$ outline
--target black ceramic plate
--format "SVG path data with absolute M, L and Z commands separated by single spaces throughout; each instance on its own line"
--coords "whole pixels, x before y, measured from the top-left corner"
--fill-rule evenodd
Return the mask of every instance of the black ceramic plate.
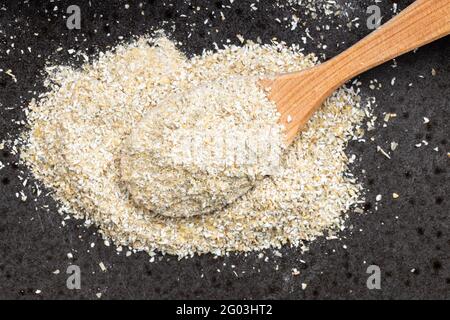
M 54 202 L 47 198 L 22 202 L 14 195 L 23 188 L 17 176 L 27 168 L 17 165 L 17 158 L 7 149 L 0 152 L 0 161 L 7 165 L 0 172 L 0 298 L 97 298 L 96 293 L 102 293 L 102 298 L 271 298 L 275 299 L 338 298 L 450 298 L 450 256 L 449 147 L 450 46 L 448 37 L 397 59 L 396 69 L 389 62 L 361 76 L 363 97 L 376 96 L 377 130 L 369 132 L 366 136 L 368 143 L 351 143 L 347 151 L 364 159 L 351 169 L 367 189 L 366 215 L 350 213 L 347 230 L 341 233 L 343 240 L 331 241 L 320 239 L 310 244 L 310 251 L 302 255 L 294 248 L 282 248 L 283 258 L 275 257 L 270 250 L 265 252 L 268 262 L 258 258 L 258 253 L 240 254 L 215 259 L 209 255 L 179 261 L 174 257 L 166 257 L 149 264 L 149 255 L 141 253 L 128 257 L 116 253 L 114 246 L 106 247 L 93 226 L 87 230 L 80 221 L 68 220 L 66 228 L 61 227 L 62 218 L 56 212 Z M 200 1 L 143 1 L 142 9 L 136 1 L 128 1 L 130 7 L 126 10 L 124 1 L 62 1 L 33 1 L 1 0 L 0 8 L 0 141 L 21 131 L 24 126 L 11 121 L 24 119 L 22 108 L 33 97 L 43 91 L 42 72 L 45 62 L 80 64 L 66 49 L 81 50 L 93 55 L 120 42 L 119 35 L 125 41 L 161 26 L 185 45 L 180 48 L 188 54 L 194 54 L 230 39 L 231 43 L 240 44 L 236 34 L 242 34 L 245 38 L 267 42 L 274 36 L 289 43 L 302 43 L 306 27 L 299 25 L 294 31 L 287 27 L 292 14 L 289 9 L 276 7 L 273 0 L 248 1 L 244 0 Z M 340 52 L 371 31 L 366 27 L 367 8 L 373 1 L 336 0 L 344 9 L 340 17 L 326 16 L 317 21 L 301 11 L 296 14 L 306 24 L 312 37 L 305 45 L 306 52 L 315 52 L 330 57 Z M 76 4 L 81 8 L 81 30 L 67 30 L 65 17 L 67 6 Z M 69 290 L 66 286 L 66 269 L 71 263 L 81 268 L 81 290 Z M 369 265 L 378 265 L 381 271 L 381 290 L 369 290 L 366 284 L 369 276 L 366 272 Z M 377 145 L 387 150 L 392 140 L 400 144 L 389 160 L 377 151 Z M 393 1 L 379 3 L 384 22 L 392 16 Z M 384 113 L 396 113 L 397 117 L 383 127 Z M 368 85 L 373 78 L 382 84 L 382 90 L 371 90 Z M 359 17 L 360 27 L 349 30 L 346 24 Z M 404 8 L 412 1 L 398 1 L 398 11 Z M 17 78 L 17 82 L 4 72 L 10 69 Z M 102 261 L 108 270 L 102 273 L 98 263 Z M 423 140 L 427 140 L 428 146 L 414 147 Z M 50 212 L 34 208 L 49 205 Z M 298 268 L 300 275 L 292 276 L 292 268 Z M 381 202 L 374 202 L 377 194 L 383 195 Z M 223 11 L 227 20 L 221 21 L 219 11 Z M 325 24 L 330 24 L 330 31 L 322 30 Z M 66 257 L 69 251 L 75 257 L 71 260 Z M 249 10 L 252 2 L 259 10 Z M 394 87 L 389 84 L 394 76 L 396 80 Z M 393 191 L 401 196 L 392 200 Z M 308 283 L 306 290 L 302 290 L 301 283 Z M 193 30 L 187 23 L 197 22 Z M 326 49 L 318 48 L 319 43 L 327 45 Z M 431 119 L 424 125 L 424 117 Z

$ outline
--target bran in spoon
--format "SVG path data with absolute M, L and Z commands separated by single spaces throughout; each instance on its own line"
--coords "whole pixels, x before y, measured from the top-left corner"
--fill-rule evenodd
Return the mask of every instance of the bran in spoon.
M 276 174 L 285 146 L 282 126 L 276 123 L 279 117 L 275 104 L 267 98 L 266 92 L 257 84 L 257 79 L 238 77 L 205 83 L 189 91 L 170 96 L 159 105 L 148 111 L 141 122 L 132 131 L 129 137 L 124 140 L 120 166 L 121 177 L 136 205 L 161 215 L 172 217 L 186 217 L 216 212 L 231 204 L 267 176 Z

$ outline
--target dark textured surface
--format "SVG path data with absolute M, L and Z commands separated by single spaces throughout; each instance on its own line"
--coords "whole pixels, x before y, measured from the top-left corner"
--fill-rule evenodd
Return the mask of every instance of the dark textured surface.
M 258 253 L 217 258 L 208 255 L 180 261 L 173 257 L 165 257 L 150 264 L 148 255 L 142 253 L 127 257 L 104 245 L 93 227 L 86 229 L 80 221 L 67 220 L 67 227 L 61 228 L 62 218 L 56 213 L 55 204 L 47 197 L 22 202 L 14 195 L 23 188 L 17 176 L 26 168 L 17 165 L 17 158 L 6 149 L 0 153 L 0 161 L 7 165 L 0 173 L 0 298 L 96 298 L 95 293 L 102 292 L 104 298 L 280 298 L 298 299 L 309 298 L 450 298 L 449 157 L 450 46 L 448 37 L 397 59 L 398 68 L 391 68 L 391 61 L 361 76 L 363 96 L 375 96 L 378 104 L 375 109 L 378 129 L 367 134 L 367 143 L 352 143 L 347 151 L 363 159 L 354 166 L 353 171 L 368 188 L 365 215 L 350 214 L 347 224 L 353 228 L 340 233 L 344 240 L 327 241 L 320 239 L 311 244 L 310 251 L 301 255 L 298 249 L 284 248 L 281 259 L 267 250 L 268 262 L 258 258 Z M 24 126 L 11 121 L 23 119 L 22 106 L 43 89 L 41 73 L 45 62 L 78 63 L 66 51 L 70 48 L 84 51 L 91 55 L 119 42 L 118 36 L 123 36 L 125 41 L 132 35 L 140 35 L 160 26 L 170 31 L 175 26 L 174 37 L 183 43 L 182 49 L 190 55 L 228 39 L 237 44 L 237 32 L 249 39 L 268 41 L 274 36 L 289 43 L 301 43 L 305 28 L 301 25 L 293 31 L 286 27 L 290 22 L 277 23 L 274 18 L 292 17 L 289 10 L 274 7 L 271 0 L 257 2 L 258 11 L 250 11 L 250 1 L 236 0 L 230 8 L 221 8 L 227 19 L 223 23 L 218 12 L 222 4 L 228 5 L 229 1 L 193 1 L 191 6 L 182 1 L 173 1 L 173 7 L 160 1 L 146 1 L 142 9 L 132 0 L 127 11 L 124 7 L 125 2 L 111 1 L 92 1 L 92 6 L 80 1 L 29 2 L 2 0 L 0 4 L 0 79 L 0 140 L 19 132 Z M 337 3 L 353 3 L 352 8 L 346 6 L 347 17 L 332 19 L 328 17 L 319 22 L 297 12 L 315 40 L 307 40 L 306 50 L 333 56 L 369 32 L 365 26 L 366 8 L 372 1 L 341 1 Z M 69 4 L 79 4 L 82 10 L 82 30 L 68 31 L 63 16 Z M 82 290 L 67 290 L 65 270 L 70 263 L 80 266 L 82 274 Z M 382 290 L 368 290 L 366 269 L 369 264 L 379 265 L 382 273 Z M 400 143 L 390 160 L 375 151 L 377 145 L 388 151 L 391 140 Z M 335 26 L 344 25 L 356 17 L 360 17 L 361 27 L 349 31 L 346 26 L 336 31 Z M 384 19 L 391 17 L 392 2 L 385 0 L 381 6 Z M 398 116 L 382 128 L 384 112 L 395 112 Z M 369 81 L 376 78 L 382 85 L 382 90 L 369 90 Z M 332 26 L 330 31 L 317 31 L 315 27 L 324 25 L 325 21 Z M 9 69 L 17 76 L 17 83 L 3 72 Z M 419 148 L 413 146 L 424 139 L 430 144 Z M 100 260 L 108 267 L 108 272 L 101 272 L 99 265 Z M 300 276 L 292 276 L 292 267 L 300 270 Z M 51 212 L 34 208 L 50 205 Z M 316 48 L 320 42 L 328 45 L 326 50 Z M 399 8 L 404 8 L 409 1 L 399 1 Z M 384 198 L 376 204 L 376 194 L 381 194 Z M 73 261 L 66 258 L 69 251 L 74 254 Z M 422 117 L 429 117 L 430 123 L 424 125 Z M 392 200 L 393 191 L 400 195 L 399 199 Z M 309 284 L 305 291 L 300 289 L 303 282 Z M 58 276 L 51 273 L 56 269 L 62 270 Z M 389 84 L 394 76 L 396 80 L 394 87 Z M 193 10 L 197 5 L 203 7 L 199 12 Z M 197 22 L 193 30 L 187 23 Z M 430 75 L 433 67 L 437 72 L 436 76 Z

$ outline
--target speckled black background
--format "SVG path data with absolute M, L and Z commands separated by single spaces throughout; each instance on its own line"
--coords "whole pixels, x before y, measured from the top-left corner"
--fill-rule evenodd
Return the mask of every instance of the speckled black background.
M 126 258 L 124 253 L 118 254 L 113 246 L 106 247 L 93 226 L 86 230 L 81 221 L 67 220 L 65 228 L 61 226 L 62 217 L 56 213 L 55 204 L 49 197 L 41 197 L 34 202 L 31 189 L 22 187 L 18 175 L 25 176 L 27 172 L 7 148 L 0 152 L 0 161 L 7 165 L 0 172 L 0 298 L 16 299 L 75 298 L 97 299 L 96 293 L 102 292 L 102 298 L 125 299 L 219 298 L 256 299 L 311 299 L 326 298 L 349 299 L 402 299 L 450 298 L 449 157 L 450 42 L 448 37 L 397 59 L 397 69 L 389 62 L 361 76 L 363 97 L 376 96 L 377 130 L 367 133 L 367 143 L 351 143 L 347 152 L 363 159 L 353 166 L 352 171 L 369 190 L 364 208 L 367 214 L 350 214 L 347 230 L 341 233 L 343 240 L 326 241 L 322 238 L 310 244 L 310 251 L 302 255 L 296 248 L 282 248 L 283 257 L 276 257 L 266 250 L 267 262 L 257 257 L 258 253 L 217 258 L 207 255 L 179 261 L 174 257 L 163 257 L 150 264 L 148 254 L 140 253 Z M 0 140 L 13 136 L 25 127 L 17 122 L 25 118 L 21 107 L 42 91 L 42 72 L 45 62 L 79 64 L 78 59 L 68 53 L 67 49 L 81 50 L 94 57 L 98 51 L 119 43 L 122 35 L 125 41 L 159 27 L 172 31 L 173 37 L 184 44 L 180 47 L 188 54 L 199 53 L 205 48 L 213 48 L 213 43 L 222 44 L 227 39 L 238 45 L 237 33 L 255 41 L 259 36 L 263 43 L 275 37 L 288 43 L 300 43 L 307 26 L 314 40 L 308 39 L 306 50 L 332 57 L 370 32 L 365 26 L 367 6 L 375 1 L 337 0 L 345 6 L 345 14 L 337 18 L 326 17 L 316 21 L 301 12 L 296 14 L 306 25 L 290 31 L 290 11 L 273 5 L 273 0 L 250 1 L 236 0 L 229 9 L 230 1 L 144 1 L 141 9 L 136 1 L 129 1 L 130 9 L 125 9 L 125 1 L 12 1 L 1 0 L 0 7 Z M 67 30 L 64 17 L 67 6 L 78 4 L 82 11 L 82 30 Z M 67 290 L 65 269 L 71 264 L 81 266 L 81 290 Z M 381 268 L 381 290 L 368 290 L 366 269 L 373 263 Z M 391 140 L 399 143 L 390 160 L 375 151 L 377 145 L 388 151 Z M 392 15 L 392 1 L 383 1 L 380 5 L 385 22 Z M 386 112 L 397 113 L 396 117 L 383 128 L 383 117 Z M 360 27 L 349 30 L 345 25 L 356 17 L 360 19 Z M 14 194 L 23 189 L 29 196 L 29 201 L 21 202 Z M 382 90 L 371 90 L 368 86 L 373 78 L 382 84 Z M 398 8 L 402 9 L 412 1 L 398 0 Z M 17 78 L 17 82 L 4 73 L 9 68 Z M 329 31 L 315 30 L 325 24 L 332 26 Z M 102 273 L 99 265 L 100 260 L 109 269 Z M 423 140 L 429 141 L 427 146 L 414 147 Z M 292 268 L 298 268 L 300 275 L 292 276 Z M 257 11 L 250 11 L 251 2 L 256 3 Z M 50 211 L 35 208 L 48 204 Z M 226 20 L 221 22 L 219 11 L 224 13 Z M 73 260 L 66 258 L 69 251 L 75 256 Z M 308 283 L 306 290 L 301 289 L 301 283 Z M 384 197 L 375 203 L 377 193 Z M 394 87 L 389 84 L 394 76 L 396 80 Z M 401 196 L 392 200 L 393 191 Z M 432 67 L 437 71 L 436 76 L 431 75 Z M 431 120 L 424 125 L 423 116 Z M 57 269 L 62 272 L 57 275 L 51 273 Z

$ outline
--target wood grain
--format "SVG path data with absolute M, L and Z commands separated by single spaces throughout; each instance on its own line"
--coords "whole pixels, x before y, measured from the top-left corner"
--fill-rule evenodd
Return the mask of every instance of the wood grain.
M 450 0 L 417 0 L 398 15 L 347 50 L 330 60 L 313 68 L 288 74 L 284 74 L 268 79 L 260 80 L 261 85 L 269 90 L 268 97 L 275 102 L 281 115 L 280 122 L 285 125 L 287 142 L 291 143 L 313 114 L 334 91 L 350 79 L 366 71 L 398 56 L 450 34 Z

